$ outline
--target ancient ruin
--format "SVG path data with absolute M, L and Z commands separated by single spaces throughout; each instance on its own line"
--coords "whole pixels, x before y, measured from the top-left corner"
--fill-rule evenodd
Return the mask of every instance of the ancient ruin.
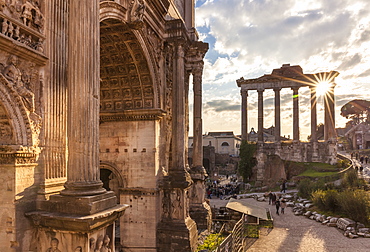
M 332 164 L 336 163 L 337 143 L 335 127 L 335 112 L 334 108 L 335 102 L 334 90 L 335 86 L 335 78 L 340 74 L 336 71 L 315 73 L 316 74 L 304 74 L 301 66 L 290 66 L 290 64 L 284 64 L 281 68 L 273 70 L 271 74 L 267 74 L 255 79 L 247 79 L 241 78 L 236 81 L 241 90 L 242 101 L 241 110 L 241 118 L 242 140 L 248 140 L 248 90 L 257 90 L 258 94 L 258 133 L 257 141 L 258 149 L 257 158 L 258 162 L 257 169 L 257 181 L 264 181 L 267 175 L 265 164 L 267 164 L 267 156 L 278 155 L 282 160 L 287 160 L 301 162 L 323 162 Z M 293 124 L 293 139 L 292 144 L 282 144 L 281 137 L 280 92 L 282 88 L 289 88 L 292 90 Z M 302 87 L 309 87 L 311 94 L 311 135 L 310 142 L 301 142 L 299 130 L 299 99 L 298 90 Z M 266 89 L 273 89 L 275 93 L 275 125 L 274 129 L 275 141 L 268 143 L 264 142 L 263 129 L 264 125 L 263 94 Z M 318 141 L 316 129 L 317 125 L 317 112 L 316 105 L 317 101 L 316 92 L 316 88 L 319 83 L 324 81 L 328 82 L 330 86 L 324 97 L 324 107 L 325 111 L 324 126 L 324 141 Z M 280 178 L 284 178 L 284 174 L 279 174 Z
M 176 0 L 115 0 L 105 1 L 78 0 L 0 0 L 0 170 L 2 174 L 0 218 L 0 251 L 113 251 L 117 248 L 126 251 L 195 251 L 197 244 L 197 229 L 208 229 L 210 210 L 204 199 L 204 181 L 206 174 L 202 164 L 202 119 L 201 115 L 203 59 L 209 45 L 200 41 L 194 26 L 194 1 Z M 187 143 L 189 127 L 194 127 L 194 147 L 192 168 L 187 164 Z M 188 93 L 192 84 L 194 92 L 194 126 L 189 126 Z M 189 83 L 192 74 L 194 83 Z

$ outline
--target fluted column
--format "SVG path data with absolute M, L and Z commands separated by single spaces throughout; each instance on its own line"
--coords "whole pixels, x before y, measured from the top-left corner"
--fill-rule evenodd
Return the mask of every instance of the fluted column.
M 202 77 L 203 67 L 198 66 L 193 72 L 193 86 L 194 98 L 193 121 L 194 125 L 193 126 L 194 141 L 193 142 L 193 166 L 198 167 L 203 166 L 203 151 L 202 128 Z
M 99 84 L 100 60 L 99 53 L 100 49 L 99 44 L 99 14 L 98 1 L 84 0 L 75 1 L 69 0 L 68 43 L 68 76 L 67 80 L 68 90 L 68 121 L 67 125 L 68 145 L 68 164 L 67 181 L 65 185 L 66 190 L 62 191 L 62 195 L 90 195 L 99 194 L 105 192 L 99 177 L 99 148 L 98 144 L 99 140 Z
M 262 90 L 257 90 L 258 94 L 258 142 L 262 142 L 264 141 L 263 136 L 263 127 L 264 119 L 263 112 L 264 114 L 263 107 L 263 95 L 264 89 L 260 89 Z
M 324 131 L 324 138 L 326 141 L 329 140 L 335 140 L 336 138 L 335 123 L 335 106 L 334 89 L 336 84 L 332 83 L 328 90 L 325 94 L 324 101 L 325 110 Z
M 292 88 L 293 92 L 293 141 L 298 141 L 300 140 L 299 135 L 299 97 L 298 92 L 299 88 Z
M 310 141 L 313 142 L 317 142 L 317 106 L 316 108 L 317 100 L 316 91 L 316 87 L 310 87 L 311 95 L 311 137 Z
M 281 130 L 281 123 L 280 106 L 280 92 L 281 88 L 274 88 L 275 96 L 275 132 L 275 142 L 280 142 Z
M 248 97 L 248 90 L 241 90 L 242 101 L 241 108 L 241 114 L 242 118 L 241 123 L 241 130 L 242 140 L 244 141 L 248 141 L 248 105 L 247 101 Z

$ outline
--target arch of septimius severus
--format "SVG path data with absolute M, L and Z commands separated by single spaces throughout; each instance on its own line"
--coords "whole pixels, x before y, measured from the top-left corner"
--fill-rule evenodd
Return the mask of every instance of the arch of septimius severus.
M 203 59 L 209 45 L 200 41 L 194 26 L 194 1 L 180 0 L 0 0 L 0 192 L 2 201 L 0 207 L 0 251 L 114 251 L 115 247 L 125 251 L 195 251 L 197 243 L 197 230 L 209 228 L 210 207 L 204 201 L 204 180 L 206 175 L 202 166 L 202 123 L 201 112 Z M 194 146 L 193 167 L 187 167 L 187 138 L 189 127 L 194 127 Z M 194 125 L 189 125 L 188 93 L 191 86 L 194 93 Z M 194 83 L 189 83 L 191 74 Z
M 322 162 L 334 164 L 336 160 L 337 149 L 336 145 L 335 116 L 335 104 L 334 89 L 336 85 L 335 78 L 340 74 L 335 71 L 310 74 L 304 74 L 301 66 L 290 66 L 290 64 L 284 64 L 281 68 L 273 70 L 271 74 L 266 74 L 258 78 L 252 79 L 247 79 L 241 78 L 236 81 L 241 90 L 242 101 L 241 108 L 241 118 L 242 140 L 248 140 L 248 90 L 257 90 L 258 96 L 258 116 L 257 120 L 258 126 L 257 146 L 258 146 L 257 160 L 259 161 L 257 167 L 257 180 L 262 181 L 265 179 L 264 165 L 267 159 L 264 156 L 273 154 L 281 157 L 282 159 L 300 162 Z M 293 114 L 292 119 L 293 139 L 292 144 L 282 144 L 281 139 L 281 112 L 280 105 L 281 101 L 280 92 L 284 88 L 292 89 L 292 102 Z M 309 87 L 310 91 L 310 106 L 309 108 L 311 116 L 311 135 L 310 142 L 301 142 L 299 130 L 299 89 L 303 87 Z M 274 131 L 275 141 L 272 143 L 265 143 L 263 134 L 264 122 L 263 95 L 266 89 L 271 89 L 275 92 L 274 103 L 275 113 L 274 120 L 275 124 Z M 324 141 L 318 141 L 317 134 L 317 102 L 316 89 L 320 82 L 327 82 L 329 87 L 324 97 Z

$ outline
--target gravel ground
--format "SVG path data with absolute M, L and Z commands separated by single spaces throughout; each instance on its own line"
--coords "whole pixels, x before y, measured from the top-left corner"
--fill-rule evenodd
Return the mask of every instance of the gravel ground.
M 299 251 L 304 252 L 370 252 L 370 238 L 364 238 L 350 239 L 344 236 L 341 231 L 336 228 L 327 226 L 302 216 L 295 216 L 292 211 L 292 208 L 288 207 L 285 211 L 285 214 L 277 215 L 275 207 L 273 207 L 266 202 L 259 202 L 253 199 L 242 199 L 249 202 L 252 204 L 271 209 L 272 216 L 274 220 L 274 228 L 269 234 L 260 236 L 260 238 L 247 250 L 257 252 L 270 251 L 293 252 Z M 210 206 L 215 207 L 226 206 L 228 200 L 210 199 Z

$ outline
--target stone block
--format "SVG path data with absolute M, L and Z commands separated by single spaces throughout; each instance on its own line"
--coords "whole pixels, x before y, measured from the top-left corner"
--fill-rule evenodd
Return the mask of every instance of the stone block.
M 354 227 L 356 224 L 356 222 L 350 219 L 346 218 L 339 218 L 336 224 L 339 229 L 346 230 L 348 226 L 349 227 Z

